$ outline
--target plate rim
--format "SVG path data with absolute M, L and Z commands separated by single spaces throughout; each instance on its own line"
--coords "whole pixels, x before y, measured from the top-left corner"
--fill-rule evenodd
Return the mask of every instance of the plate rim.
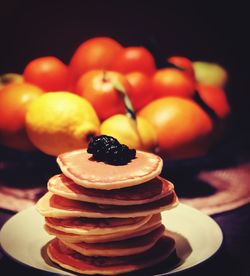
M 178 269 L 182 266 L 178 266 L 174 268 L 170 271 L 165 273 L 153 275 L 156 276 L 171 275 L 192 269 L 194 267 L 198 267 L 196 266 L 200 265 L 206 261 L 207 261 L 217 253 L 220 249 L 223 243 L 224 239 L 224 235 L 222 230 L 219 224 L 210 216 L 193 207 L 186 204 L 180 202 L 178 206 L 176 208 L 180 207 L 182 208 L 189 209 L 191 212 L 196 213 L 204 217 L 205 218 L 213 225 L 214 229 L 216 229 L 217 233 L 217 245 L 213 252 L 211 252 L 211 253 L 208 257 L 201 260 L 197 263 L 196 264 L 187 266 L 185 269 L 180 270 Z M 161 213 L 172 211 L 170 210 L 166 210 L 168 211 L 164 211 Z
M 186 259 L 181 265 L 178 265 L 172 269 L 163 273 L 158 274 L 154 274 L 154 276 L 158 276 L 171 275 L 185 271 L 189 270 L 207 261 L 217 253 L 221 247 L 223 242 L 224 237 L 223 236 L 223 232 L 218 223 L 211 217 L 192 207 L 180 202 L 177 207 L 173 208 L 173 209 L 161 212 L 162 217 L 173 210 L 177 208 L 187 210 L 190 212 L 198 214 L 209 220 L 210 224 L 212 224 L 214 228 L 217 232 L 217 245 L 214 250 L 210 252 L 210 255 L 200 260 L 196 263 L 190 264 L 184 268 L 180 267 L 185 263 Z M 28 212 L 33 212 L 37 214 L 43 220 L 43 216 L 39 214 L 34 205 L 23 210 L 17 213 L 8 219 L 3 225 L 0 231 L 0 246 L 4 254 L 14 261 L 29 268 L 37 269 L 40 271 L 44 271 L 55 274 L 61 273 L 61 275 L 76 275 L 78 274 L 73 274 L 69 271 L 66 271 L 59 267 L 53 267 L 53 269 L 58 271 L 53 271 L 48 269 L 42 268 L 33 264 L 28 263 L 21 259 L 14 256 L 9 252 L 8 248 L 5 248 L 2 243 L 3 239 L 5 236 L 5 232 L 7 232 L 10 223 L 16 220 L 17 216 L 19 217 Z M 54 236 L 47 234 L 52 240 Z M 165 228 L 168 230 L 168 227 Z

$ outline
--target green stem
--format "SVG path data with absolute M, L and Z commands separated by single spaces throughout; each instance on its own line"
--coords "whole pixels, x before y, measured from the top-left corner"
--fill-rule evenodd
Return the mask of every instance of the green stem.
M 126 115 L 130 117 L 133 121 L 134 122 L 133 127 L 137 134 L 141 144 L 143 147 L 143 140 L 139 131 L 138 128 L 136 117 L 136 114 L 130 99 L 125 89 L 121 83 L 119 82 L 115 82 L 117 83 L 113 83 L 115 89 L 124 96 L 124 103 L 126 111 Z
M 122 84 L 118 82 L 114 82 L 116 83 L 113 83 L 114 87 L 117 91 L 123 95 L 124 99 L 124 103 L 126 111 L 126 115 L 130 117 L 134 120 L 136 121 L 136 116 L 133 106 L 129 97 L 125 89 L 122 85 Z

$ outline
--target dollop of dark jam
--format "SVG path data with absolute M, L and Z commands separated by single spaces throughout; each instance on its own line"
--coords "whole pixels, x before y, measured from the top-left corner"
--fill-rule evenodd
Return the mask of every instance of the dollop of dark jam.
M 128 145 L 120 144 L 118 140 L 111 136 L 103 135 L 99 136 L 97 136 L 92 138 L 89 143 L 88 145 L 87 152 L 93 154 L 93 158 L 97 161 L 102 161 L 109 164 L 116 165 L 124 165 L 131 161 L 131 160 L 135 158 L 136 154 L 136 150 L 134 149 L 129 149 Z

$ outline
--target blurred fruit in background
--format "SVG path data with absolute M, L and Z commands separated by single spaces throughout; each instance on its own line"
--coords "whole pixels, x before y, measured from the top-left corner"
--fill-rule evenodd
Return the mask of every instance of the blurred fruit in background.
M 33 101 L 28 110 L 26 116 L 26 127 L 28 135 L 33 144 L 40 150 L 46 154 L 56 156 L 60 153 L 86 147 L 91 137 L 99 134 L 99 120 L 91 104 L 86 100 L 77 95 L 67 92 L 51 92 L 45 94 Z
M 126 77 L 130 84 L 132 88 L 131 92 L 129 91 L 128 93 L 131 101 L 133 105 L 135 111 L 137 111 L 147 104 L 148 103 L 153 100 L 154 96 L 154 93 L 152 92 L 151 85 L 151 78 L 149 77 L 145 74 L 141 72 L 137 71 L 138 72 L 133 72 L 126 75 Z
M 5 73 L 7 74 L 0 75 L 0 89 L 1 89 L 6 85 L 12 83 L 23 83 L 24 79 L 23 81 L 23 76 L 19 74 L 13 73 Z
M 100 133 L 116 137 L 120 142 L 128 145 L 133 148 L 156 152 L 166 160 L 192 158 L 205 155 L 222 139 L 228 126 L 231 110 L 227 95 L 224 87 L 228 80 L 228 73 L 223 67 L 215 63 L 200 61 L 194 62 L 183 56 L 171 56 L 161 63 L 156 52 L 156 56 L 161 68 L 157 68 L 154 56 L 145 47 L 134 46 L 124 47 L 115 39 L 108 37 L 94 37 L 83 42 L 72 55 L 69 66 L 65 64 L 57 58 L 52 56 L 41 57 L 33 60 L 26 65 L 23 75 L 13 74 L 6 74 L 0 77 L 0 143 L 16 149 L 27 150 L 35 147 L 46 154 L 55 156 L 63 152 L 85 147 L 91 137 Z
M 143 117 L 137 116 L 135 120 L 126 115 L 116 114 L 103 121 L 100 128 L 100 133 L 104 135 L 109 135 L 115 137 L 120 143 L 125 144 L 131 148 L 139 149 L 149 151 L 153 151 L 157 144 L 157 135 L 155 130 L 153 126 L 145 119 Z
M 73 87 L 80 76 L 88 71 L 98 69 L 106 70 L 110 70 L 113 63 L 115 59 L 118 54 L 123 48 L 118 42 L 111 38 L 107 37 L 96 37 L 85 41 L 79 46 L 73 55 L 70 62 L 71 83 Z
M 28 63 L 25 68 L 23 74 L 24 80 L 29 83 L 36 85 L 45 91 L 58 91 L 67 90 L 69 85 L 69 71 L 67 66 L 61 61 L 57 58 L 53 56 L 46 56 L 44 57 L 36 58 Z
M 155 61 L 153 56 L 146 48 L 136 46 L 138 47 L 128 47 L 123 49 L 123 50 L 118 53 L 112 64 L 112 70 L 117 71 L 124 74 L 136 71 L 139 71 L 145 74 L 150 75 L 154 73 L 156 69 L 156 66 Z
M 16 149 L 24 151 L 34 149 L 34 147 L 28 138 L 26 133 L 25 126 L 25 115 L 30 104 L 41 95 L 44 94 L 42 90 L 36 86 L 30 84 L 24 83 L 12 83 L 4 86 L 0 91 L 0 143 L 6 146 Z
M 194 67 L 196 81 L 201 84 L 216 86 L 220 87 L 224 87 L 228 81 L 228 74 L 226 70 L 221 65 L 214 63 L 202 61 L 196 61 L 194 62 L 193 63 L 193 69 Z
M 79 80 L 76 86 L 76 93 L 86 99 L 92 104 L 96 111 L 100 120 L 104 120 L 109 117 L 115 114 L 125 112 L 125 108 L 123 100 L 123 95 L 114 87 L 118 83 L 122 85 L 128 94 L 129 94 L 132 89 L 128 81 L 125 76 L 117 72 L 98 70 L 90 71 L 82 76 Z
M 156 71 L 152 78 L 152 91 L 155 95 L 156 98 L 159 98 L 169 96 L 174 96 L 190 98 L 194 95 L 195 89 L 195 83 L 194 79 L 184 72 L 180 70 L 173 68 L 163 68 L 165 69 L 160 69 Z
M 189 74 L 193 79 L 195 79 L 195 75 L 192 61 L 185 57 L 179 56 L 172 56 L 167 59 L 167 60 L 169 63 L 174 65 L 179 68 L 180 68 L 185 72 Z
M 180 159 L 200 156 L 206 154 L 211 144 L 210 136 L 213 130 L 213 124 L 212 120 L 201 107 L 192 100 L 176 97 L 167 97 L 155 100 L 147 105 L 139 112 L 139 116 L 142 116 L 152 124 L 156 130 L 158 137 L 159 153 L 163 158 L 170 159 Z
M 199 84 L 198 84 L 196 88 L 196 90 L 199 96 L 203 102 L 204 103 L 213 111 L 216 117 L 213 116 L 215 121 L 214 123 L 213 138 L 212 136 L 213 142 L 215 144 L 220 141 L 223 137 L 226 131 L 228 123 L 228 119 L 230 115 L 231 111 L 229 103 L 224 89 L 219 87 L 209 85 Z
M 198 84 L 196 88 L 202 100 L 215 112 L 218 117 L 219 118 L 223 120 L 227 118 L 229 116 L 230 112 L 230 108 L 225 91 L 224 89 L 219 87 L 208 85 Z

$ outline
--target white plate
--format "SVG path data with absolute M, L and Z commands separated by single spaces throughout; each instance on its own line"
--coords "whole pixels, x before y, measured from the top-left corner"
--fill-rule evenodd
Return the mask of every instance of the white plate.
M 183 204 L 179 204 L 176 208 L 162 213 L 163 223 L 170 232 L 169 233 L 176 241 L 177 255 L 181 258 L 181 262 L 173 269 L 163 274 L 165 275 L 172 274 L 192 267 L 204 261 L 213 255 L 220 248 L 223 238 L 222 231 L 216 222 L 208 216 L 194 209 Z M 9 256 L 22 263 L 38 269 L 50 272 L 59 273 L 65 275 L 77 275 L 61 269 L 45 258 L 44 250 L 46 243 L 54 237 L 47 234 L 43 228 L 44 220 L 42 216 L 36 211 L 33 206 L 17 214 L 5 223 L 0 233 L 0 239 L 2 248 Z

